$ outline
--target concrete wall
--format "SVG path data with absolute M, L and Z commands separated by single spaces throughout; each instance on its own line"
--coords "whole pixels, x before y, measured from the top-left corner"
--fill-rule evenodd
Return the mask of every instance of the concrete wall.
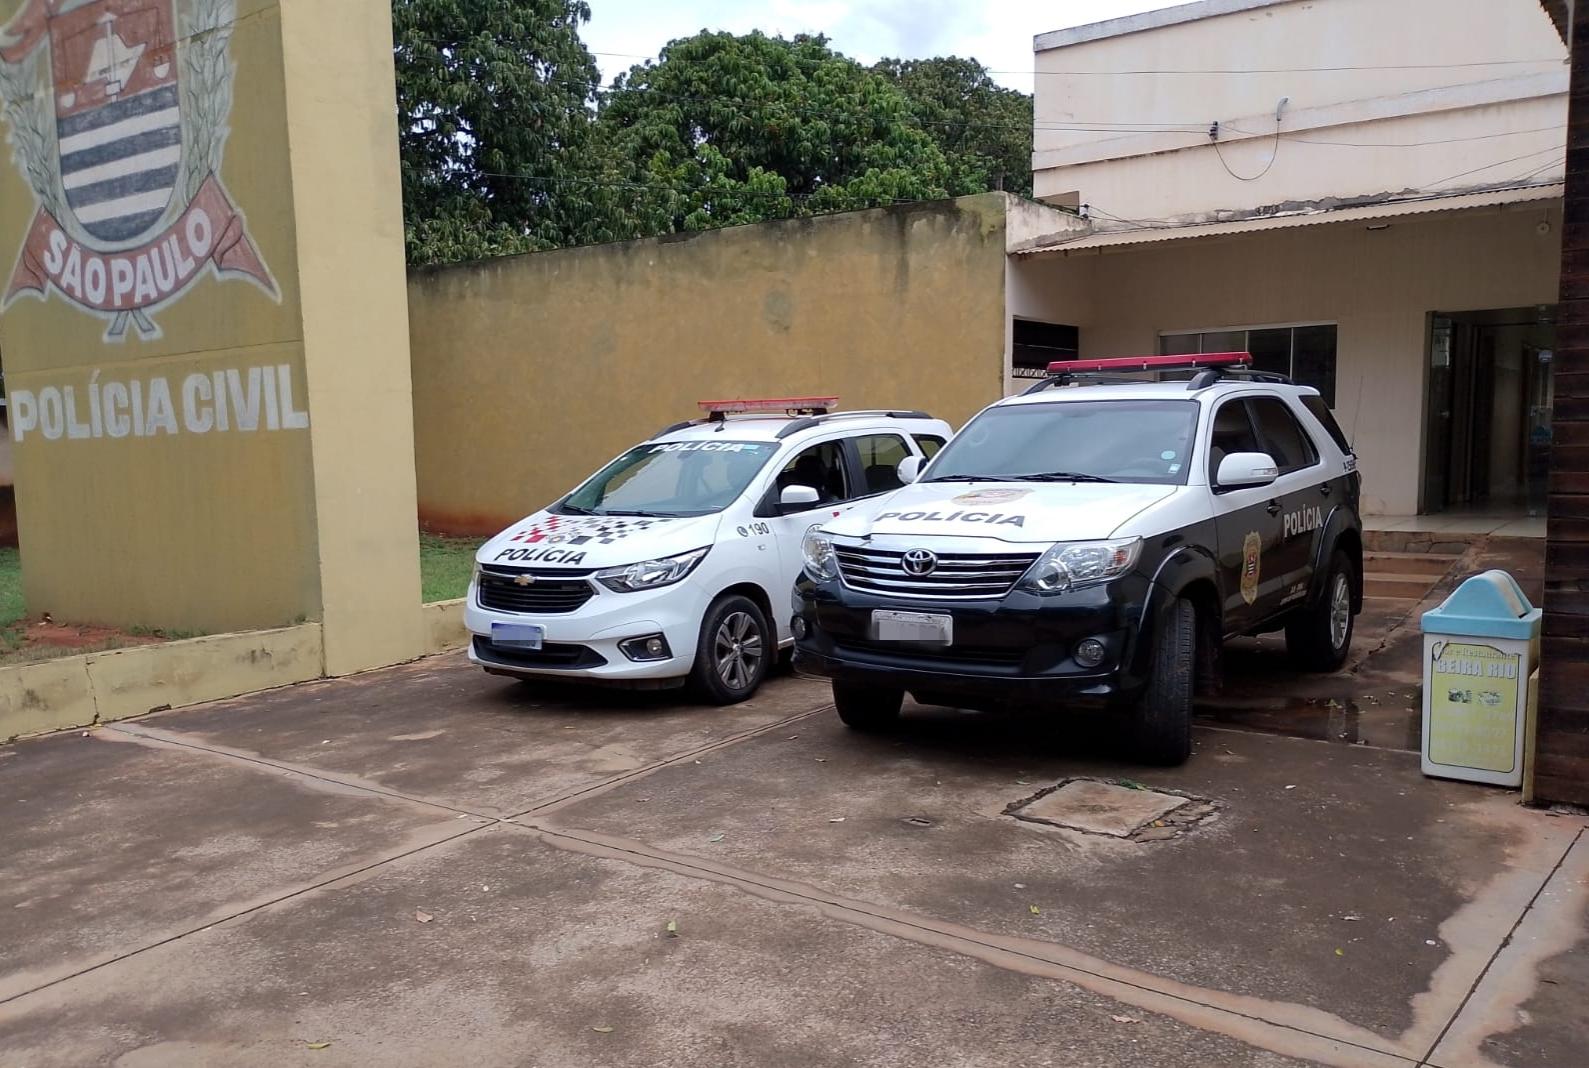
M 1566 49 L 1537 0 L 1296 0 L 1262 3 L 1247 0 L 1208 1 L 1041 36 L 1036 41 L 1034 188 L 1041 198 L 1063 197 L 1127 219 L 1199 218 L 1224 209 L 1244 210 L 1296 201 L 1559 178 L 1566 117 Z M 1217 153 L 1208 131 L 1220 123 Z
M 1079 326 L 1083 357 L 1155 352 L 1161 333 L 1306 322 L 1338 323 L 1337 416 L 1360 452 L 1367 510 L 1383 515 L 1417 512 L 1422 467 L 1424 399 L 1429 312 L 1511 308 L 1556 302 L 1561 225 L 1559 203 L 1548 202 L 1505 210 L 1409 218 L 1374 232 L 1359 224 L 1324 224 L 1227 239 L 1167 241 L 1126 251 L 1053 253 L 1019 259 L 1011 268 L 1012 313 L 1032 308 Z
M 562 494 L 609 458 L 669 423 L 696 416 L 698 399 L 837 393 L 844 408 L 914 406 L 957 424 L 1002 394 L 1007 332 L 1004 302 L 1007 197 L 1002 193 L 945 201 L 551 252 L 413 273 L 409 296 L 420 514 L 427 526 L 453 533 L 489 533 Z

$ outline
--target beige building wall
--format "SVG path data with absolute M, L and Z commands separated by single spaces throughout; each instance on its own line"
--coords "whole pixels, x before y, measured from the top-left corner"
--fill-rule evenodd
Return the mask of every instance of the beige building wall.
M 338 673 L 418 655 L 419 600 L 390 18 L 385 0 L 154 0 L 129 19 L 99 7 L 60 8 L 37 0 L 0 0 L 9 151 L 0 164 L 0 341 L 5 361 L 27 607 L 60 620 L 218 632 L 325 619 L 326 667 Z M 97 131 L 115 129 L 131 106 L 148 131 L 179 141 L 177 177 L 164 189 L 152 162 Z M 112 80 L 95 74 L 81 20 L 107 15 L 126 62 Z M 60 137 L 69 136 L 80 188 L 135 185 L 74 204 Z M 62 133 L 57 119 L 88 123 L 88 133 Z
M 1035 195 L 1098 208 L 1101 225 L 1122 225 L 1118 220 L 1196 219 L 1266 206 L 1528 181 L 1560 180 L 1567 106 L 1566 49 L 1538 0 L 1204 0 L 1092 26 L 1040 35 L 1035 42 Z M 1218 122 L 1217 146 L 1209 131 Z
M 698 399 L 837 394 L 842 408 L 916 407 L 957 424 L 1003 393 L 1006 327 L 1004 292 L 1007 196 L 986 194 L 953 200 L 551 252 L 413 273 L 409 293 L 420 511 L 428 527 L 454 532 L 489 533 L 558 497 L 615 454 L 671 423 L 696 416 Z
M 1338 324 L 1336 415 L 1360 452 L 1366 510 L 1379 515 L 1417 512 L 1422 472 L 1429 314 L 1554 304 L 1557 297 L 1561 218 L 1559 201 L 1499 210 L 1406 217 L 1379 231 L 1358 223 L 1319 224 L 1225 239 L 1182 239 L 1121 250 L 1016 257 L 1011 269 L 1011 313 L 1077 324 L 1084 358 L 1157 352 L 1160 334 L 1324 321 Z

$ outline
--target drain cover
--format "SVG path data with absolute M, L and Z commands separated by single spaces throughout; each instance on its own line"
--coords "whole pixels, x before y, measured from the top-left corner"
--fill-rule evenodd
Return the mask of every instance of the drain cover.
M 1073 780 L 1047 793 L 1007 811 L 1018 818 L 1047 823 L 1095 834 L 1126 838 L 1139 829 L 1189 803 L 1191 798 L 1090 780 Z

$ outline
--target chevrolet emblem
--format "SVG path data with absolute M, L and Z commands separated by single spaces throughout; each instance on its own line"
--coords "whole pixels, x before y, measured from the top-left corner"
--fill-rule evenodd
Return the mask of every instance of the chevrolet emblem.
M 534 584 L 536 580 L 534 576 L 529 574 L 519 574 L 513 581 L 515 585 L 522 587 L 526 587 Z

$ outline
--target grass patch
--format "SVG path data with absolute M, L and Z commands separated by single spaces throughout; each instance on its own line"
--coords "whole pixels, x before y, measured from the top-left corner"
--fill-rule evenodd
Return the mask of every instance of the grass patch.
M 475 554 L 484 540 L 468 538 L 452 538 L 420 533 L 420 556 L 423 603 L 431 603 L 465 597 L 472 572 Z
M 19 549 L 12 547 L 0 549 L 0 651 L 13 651 L 21 646 L 23 638 L 17 625 L 25 616 L 21 580 L 21 565 Z

